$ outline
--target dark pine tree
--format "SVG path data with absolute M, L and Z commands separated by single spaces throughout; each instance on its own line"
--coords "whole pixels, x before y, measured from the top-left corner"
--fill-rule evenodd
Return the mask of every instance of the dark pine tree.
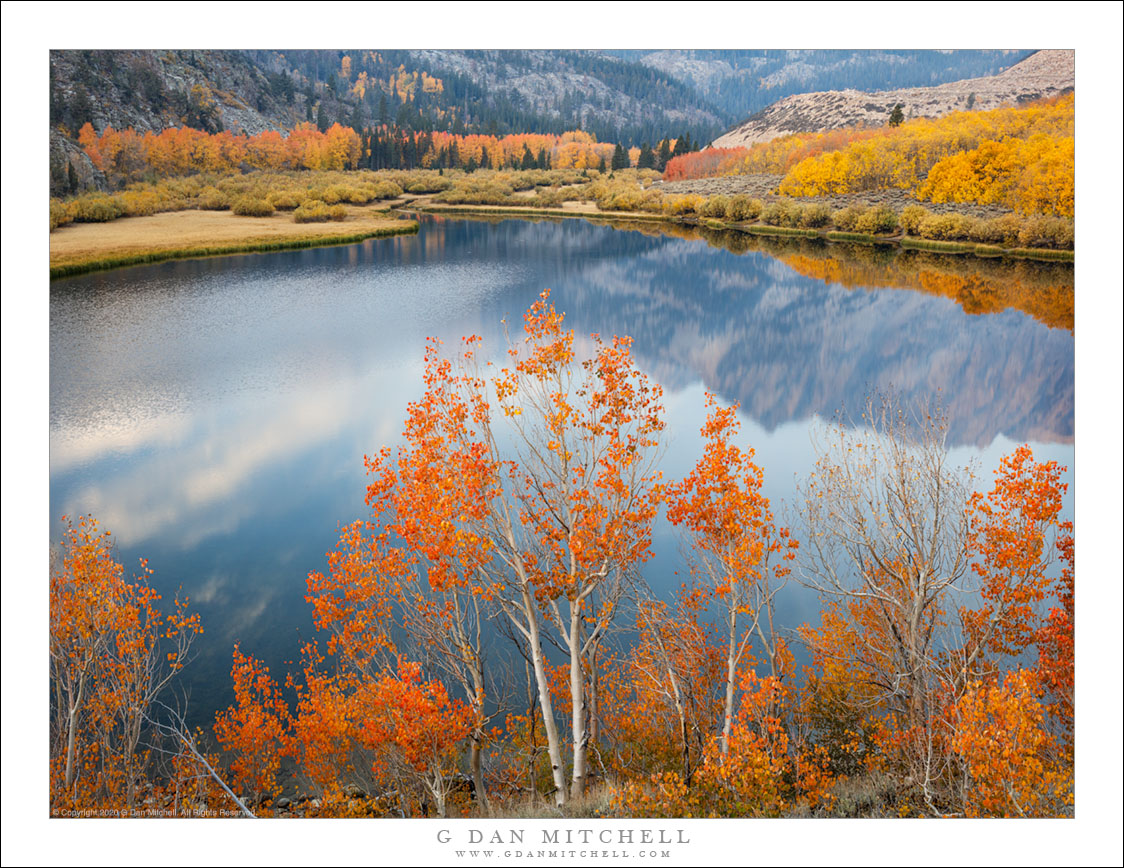
M 70 102 L 70 112 L 69 125 L 75 132 L 88 122 L 93 123 L 93 106 L 85 86 L 78 85 Z

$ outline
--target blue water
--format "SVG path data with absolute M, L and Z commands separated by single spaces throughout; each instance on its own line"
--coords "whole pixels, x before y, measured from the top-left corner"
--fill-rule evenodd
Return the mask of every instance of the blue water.
M 467 334 L 481 334 L 487 350 L 501 351 L 503 321 L 514 324 L 545 287 L 578 335 L 631 334 L 640 365 L 665 388 L 669 427 L 664 474 L 683 475 L 699 456 L 706 389 L 741 405 L 742 443 L 754 447 L 777 513 L 793 508 L 795 481 L 813 466 L 812 429 L 841 408 L 858 409 L 874 389 L 893 387 L 906 402 L 939 396 L 950 414 L 949 441 L 957 461 L 978 460 L 985 476 L 1014 445 L 1029 441 L 1040 461 L 1051 457 L 1072 468 L 1074 428 L 1074 337 L 1068 330 L 1048 327 L 1019 311 L 970 316 L 951 300 L 906 289 L 850 289 L 803 276 L 764 252 L 734 254 L 702 242 L 622 231 L 581 221 L 496 223 L 425 218 L 418 235 L 315 250 L 166 263 L 54 281 L 50 301 L 50 514 L 53 540 L 61 534 L 60 516 L 91 513 L 118 539 L 118 554 L 130 570 L 145 556 L 165 594 L 182 587 L 204 619 L 197 658 L 184 673 L 194 722 L 204 723 L 229 702 L 230 653 L 236 641 L 282 673 L 314 630 L 304 597 L 307 572 L 324 568 L 340 524 L 365 516 L 363 456 L 396 442 L 409 400 L 419 397 L 425 338 L 432 335 L 450 344 Z M 661 522 L 645 578 L 658 593 L 679 582 L 680 540 Z M 816 615 L 816 596 L 793 585 L 779 601 L 779 621 L 791 627 Z

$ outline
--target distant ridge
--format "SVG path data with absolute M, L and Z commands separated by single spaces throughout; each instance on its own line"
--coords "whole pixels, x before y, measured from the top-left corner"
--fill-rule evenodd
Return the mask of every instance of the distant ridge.
M 917 117 L 937 117 L 956 111 L 993 109 L 1001 106 L 1059 95 L 1074 88 L 1074 52 L 1070 50 L 1041 50 L 996 76 L 967 79 L 935 86 L 871 92 L 852 90 L 815 92 L 787 97 L 765 108 L 714 141 L 713 147 L 742 147 L 795 133 L 816 132 L 861 124 L 884 125 L 893 107 L 900 102 L 906 119 Z

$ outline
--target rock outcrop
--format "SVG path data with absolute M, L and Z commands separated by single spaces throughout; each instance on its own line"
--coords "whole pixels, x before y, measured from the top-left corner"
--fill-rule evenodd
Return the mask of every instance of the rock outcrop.
M 863 124 L 880 126 L 886 123 L 894 106 L 901 103 L 905 118 L 937 117 L 956 111 L 983 110 L 1060 95 L 1074 88 L 1074 52 L 1070 50 L 1042 50 L 995 76 L 969 79 L 930 87 L 907 88 L 867 93 L 855 90 L 832 91 L 803 94 L 787 97 L 762 110 L 714 141 L 712 146 L 720 148 L 742 147 L 796 133 L 815 132 Z

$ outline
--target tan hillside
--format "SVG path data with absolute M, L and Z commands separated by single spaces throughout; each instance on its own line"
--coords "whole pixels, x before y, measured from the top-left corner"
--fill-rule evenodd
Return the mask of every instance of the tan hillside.
M 934 117 L 970 108 L 981 110 L 1057 95 L 1074 87 L 1074 52 L 1070 50 L 1042 50 L 995 76 L 962 80 L 931 87 L 906 88 L 868 93 L 855 90 L 817 92 L 790 96 L 771 105 L 714 141 L 713 147 L 741 147 L 795 133 L 820 131 L 861 124 L 885 124 L 894 105 L 902 103 L 905 118 Z

